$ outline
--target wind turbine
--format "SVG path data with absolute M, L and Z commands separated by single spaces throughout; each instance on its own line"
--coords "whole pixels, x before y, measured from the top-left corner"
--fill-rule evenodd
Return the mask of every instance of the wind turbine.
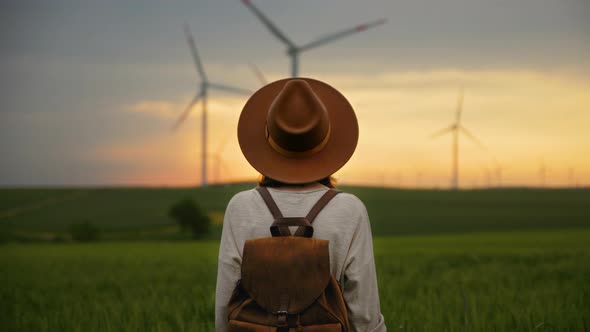
M 484 169 L 485 187 L 489 189 L 491 186 L 491 170 L 487 167 L 484 168 Z
M 540 160 L 538 172 L 539 176 L 540 184 L 541 187 L 545 187 L 546 183 L 546 179 L 547 169 L 544 158 L 541 158 Z
M 462 125 L 461 120 L 463 101 L 463 91 L 461 90 L 459 94 L 455 118 L 454 122 L 449 126 L 435 133 L 430 137 L 434 138 L 448 133 L 452 133 L 452 167 L 451 186 L 454 190 L 459 188 L 459 137 L 461 133 L 474 142 L 479 146 L 483 148 L 483 145 L 467 128 Z
M 577 187 L 576 182 L 575 168 L 573 166 L 569 166 L 568 169 L 568 186 L 571 187 Z
M 500 188 L 503 186 L 502 178 L 503 174 L 504 167 L 494 156 L 493 160 L 494 164 L 493 172 L 496 178 L 496 186 Z
M 386 22 L 385 18 L 363 24 L 344 30 L 321 37 L 315 40 L 302 45 L 297 45 L 292 41 L 281 31 L 277 27 L 273 22 L 269 19 L 255 6 L 253 4 L 251 0 L 242 0 L 242 3 L 247 6 L 268 29 L 274 36 L 287 46 L 287 53 L 291 59 L 291 77 L 298 77 L 299 57 L 300 53 L 355 33 L 362 32 L 368 29 L 382 24 Z
M 198 101 L 202 101 L 202 126 L 201 131 L 202 137 L 201 141 L 202 145 L 201 154 L 202 152 L 202 164 L 201 183 L 203 187 L 207 187 L 207 102 L 209 89 L 217 90 L 245 95 L 250 95 L 251 91 L 244 89 L 214 82 L 209 81 L 204 69 L 188 24 L 184 24 L 184 29 L 187 40 L 197 71 L 201 80 L 200 86 L 195 96 L 187 106 L 174 124 L 172 128 L 173 131 L 177 129 L 185 120 Z
M 252 71 L 257 78 L 259 82 L 262 86 L 264 86 L 268 84 L 268 81 L 258 66 L 257 67 L 254 63 L 250 63 L 249 66 Z
M 214 160 L 215 164 L 215 178 L 217 183 L 221 185 L 221 167 L 222 165 L 227 172 L 223 158 L 222 157 L 222 156 L 224 149 L 227 144 L 230 137 L 229 133 L 227 133 L 223 140 L 220 143 L 216 151 L 212 156 Z

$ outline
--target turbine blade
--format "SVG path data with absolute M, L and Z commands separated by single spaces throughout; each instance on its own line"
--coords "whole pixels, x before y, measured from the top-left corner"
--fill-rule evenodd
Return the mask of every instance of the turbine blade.
M 203 66 L 198 53 L 194 39 L 191 32 L 190 33 L 190 28 L 188 24 L 185 23 L 184 28 L 185 33 L 193 59 L 194 62 L 197 70 L 200 75 L 202 80 L 206 82 L 207 81 L 207 77 L 204 70 Z
M 466 128 L 462 126 L 460 126 L 460 131 L 463 132 L 464 135 L 471 140 L 477 145 L 481 148 L 485 150 L 486 148 L 482 142 L 477 138 Z
M 461 88 L 459 92 L 457 104 L 456 114 L 456 118 L 455 120 L 456 124 L 459 124 L 461 120 L 462 111 L 463 107 L 463 99 L 464 97 L 463 92 L 463 88 Z
M 454 125 L 450 125 L 450 126 L 440 130 L 434 133 L 429 137 L 434 138 L 441 136 L 445 134 L 453 131 L 454 129 L 455 131 L 455 127 Z
M 259 68 L 255 64 L 251 63 L 249 63 L 249 65 L 251 69 L 254 73 L 259 81 L 263 86 L 268 84 L 268 82 L 267 80 Z
M 202 92 L 199 92 L 187 106 L 172 127 L 171 130 L 174 131 L 185 121 L 188 115 L 193 108 L 194 105 L 199 101 L 202 96 Z
M 301 52 L 333 41 L 355 33 L 362 32 L 366 30 L 377 26 L 386 23 L 386 19 L 383 18 L 378 20 L 355 26 L 356 27 L 346 29 L 332 34 L 327 35 L 316 40 L 308 43 L 298 48 Z
M 209 83 L 209 87 L 219 90 L 238 94 L 247 95 L 251 95 L 252 91 L 245 89 L 240 88 L 222 84 L 214 83 Z
M 295 44 L 287 38 L 285 34 L 279 30 L 275 24 L 269 19 L 255 6 L 253 4 L 250 0 L 242 0 L 242 3 L 248 7 L 254 14 L 270 31 L 274 36 L 291 48 L 296 48 Z

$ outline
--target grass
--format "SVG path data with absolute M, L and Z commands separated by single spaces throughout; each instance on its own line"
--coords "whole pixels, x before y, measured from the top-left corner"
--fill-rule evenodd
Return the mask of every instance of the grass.
M 139 228 L 149 228 L 172 225 L 173 221 L 167 215 L 169 207 L 174 203 L 186 197 L 192 197 L 204 207 L 213 212 L 218 211 L 224 211 L 225 206 L 231 197 L 238 191 L 251 187 L 250 185 L 234 185 L 226 187 L 222 186 L 204 189 L 188 188 L 113 188 L 73 189 L 0 189 L 0 201 L 9 200 L 11 205 L 5 204 L 0 216 L 0 222 L 6 227 L 18 230 L 45 232 L 61 232 L 67 230 L 71 223 L 88 222 L 98 225 L 105 231 L 126 231 Z
M 219 226 L 226 204 L 235 193 L 252 188 L 253 183 L 220 187 L 198 188 L 76 188 L 54 189 L 0 189 L 0 241 L 8 242 L 0 246 L 0 331 L 213 331 L 214 297 Z M 457 191 L 427 190 L 401 190 L 342 186 L 343 191 L 357 195 L 367 205 L 373 231 L 382 310 L 390 331 L 590 331 L 590 189 L 569 190 L 507 189 Z M 186 197 L 191 197 L 207 210 L 217 223 L 207 242 L 169 241 L 186 238 L 167 215 L 169 206 Z M 89 244 L 18 243 L 14 240 L 50 240 L 64 235 L 72 223 L 89 222 L 101 229 L 104 242 Z
M 360 187 L 341 187 L 343 191 L 355 194 L 365 203 L 369 212 L 374 233 L 381 236 L 432 234 L 535 229 L 590 228 L 590 189 L 580 189 L 545 190 L 539 189 L 503 189 L 456 191 L 432 190 L 402 190 Z M 0 232 L 34 237 L 49 238 L 66 233 L 69 225 L 88 221 L 100 228 L 107 239 L 174 239 L 174 223 L 167 215 L 170 206 L 184 197 L 191 197 L 207 210 L 219 222 L 229 199 L 237 192 L 252 188 L 253 183 L 224 186 L 212 186 L 208 188 L 111 188 L 79 189 L 0 189 Z M 212 240 L 218 237 L 219 231 L 211 235 Z
M 379 237 L 374 240 L 382 309 L 389 331 L 588 331 L 590 323 L 590 229 L 550 230 L 397 237 Z M 213 326 L 217 241 L 202 242 L 154 242 L 79 244 L 7 244 L 0 247 L 0 331 L 212 331 Z
M 492 231 L 501 230 L 554 229 L 570 227 L 577 228 L 590 226 L 590 189 L 502 189 L 453 191 L 443 190 L 398 190 L 356 187 L 343 189 L 355 194 L 364 201 L 370 214 L 374 233 L 381 235 L 427 234 Z

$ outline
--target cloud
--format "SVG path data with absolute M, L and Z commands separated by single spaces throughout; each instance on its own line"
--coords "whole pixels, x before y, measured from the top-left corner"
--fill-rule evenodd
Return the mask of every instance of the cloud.
M 165 119 L 174 119 L 180 116 L 182 112 L 187 106 L 186 102 L 179 102 L 167 100 L 141 100 L 133 103 L 123 108 L 128 112 L 137 113 L 153 117 Z M 246 98 L 242 96 L 218 95 L 214 95 L 208 98 L 208 110 L 213 112 L 230 113 L 234 113 L 242 108 Z M 192 113 L 199 111 L 201 107 L 200 103 L 193 106 Z M 182 100 L 191 100 L 188 98 L 178 98 Z
M 140 101 L 126 107 L 125 109 L 128 111 L 147 115 L 161 118 L 165 118 L 169 119 L 177 117 L 180 114 L 178 110 L 182 110 L 182 106 L 180 104 L 168 101 L 162 100 L 148 100 L 146 101 Z
M 538 184 L 538 162 L 542 156 L 551 170 L 546 179 L 549 184 L 567 184 L 568 167 L 575 167 L 577 177 L 586 184 L 590 178 L 589 136 L 586 125 L 590 119 L 588 111 L 590 81 L 577 75 L 520 70 L 480 70 L 462 71 L 450 69 L 400 72 L 384 71 L 377 75 L 325 74 L 318 78 L 333 85 L 341 91 L 356 109 L 362 134 L 355 155 L 339 174 L 342 183 L 381 183 L 384 178 L 394 184 L 399 175 L 407 185 L 415 185 L 419 180 L 422 186 L 447 186 L 450 163 L 450 137 L 428 138 L 431 133 L 449 125 L 454 115 L 459 85 L 465 87 L 464 124 L 485 143 L 489 151 L 483 151 L 469 141 L 461 139 L 461 176 L 464 181 L 481 181 L 483 174 L 494 167 L 493 157 L 505 166 L 504 179 L 506 184 Z M 183 126 L 173 133 L 168 130 L 190 99 L 190 94 L 179 95 L 175 92 L 165 97 L 142 98 L 138 98 L 111 108 L 117 112 L 73 112 L 69 111 L 37 113 L 16 112 L 5 115 L 0 123 L 0 136 L 5 143 L 0 150 L 11 157 L 0 169 L 4 183 L 106 183 L 168 185 L 195 184 L 199 182 L 201 141 L 201 105 L 197 105 Z M 211 90 L 208 102 L 208 153 L 221 155 L 224 164 L 219 177 L 224 180 L 254 178 L 256 173 L 243 157 L 237 141 L 236 128 L 240 113 L 247 97 L 230 95 Z M 215 158 L 209 158 L 209 173 L 212 181 L 217 180 Z
M 449 69 L 434 71 L 381 72 L 378 76 L 341 74 L 319 78 L 339 88 L 355 107 L 361 128 L 361 136 L 356 154 L 340 173 L 342 182 L 379 182 L 383 176 L 391 178 L 398 173 L 404 174 L 409 184 L 416 182 L 419 174 L 422 185 L 447 185 L 450 142 L 448 136 L 433 140 L 428 135 L 452 122 L 459 86 L 465 87 L 464 121 L 467 127 L 485 143 L 489 150 L 483 151 L 470 142 L 462 140 L 461 151 L 462 176 L 467 180 L 475 180 L 494 166 L 493 157 L 509 167 L 504 179 L 513 183 L 537 184 L 536 170 L 539 156 L 546 155 L 547 161 L 562 171 L 567 163 L 584 170 L 590 160 L 578 153 L 583 150 L 588 137 L 583 127 L 588 118 L 585 109 L 590 102 L 586 94 L 590 82 L 573 75 L 520 70 L 478 70 L 464 71 Z M 200 104 L 193 109 L 192 116 L 175 135 L 150 135 L 105 146 L 95 153 L 100 162 L 121 166 L 112 181 L 140 183 L 197 183 L 200 164 Z M 227 179 L 252 177 L 254 173 L 242 156 L 235 135 L 238 117 L 246 97 L 215 93 L 209 96 L 209 152 L 214 153 L 229 140 L 228 146 L 222 150 L 224 161 L 232 166 L 230 174 L 221 176 Z M 139 101 L 129 106 L 127 110 L 171 122 L 182 110 L 181 103 L 163 99 Z M 215 178 L 215 163 L 210 159 L 210 177 Z

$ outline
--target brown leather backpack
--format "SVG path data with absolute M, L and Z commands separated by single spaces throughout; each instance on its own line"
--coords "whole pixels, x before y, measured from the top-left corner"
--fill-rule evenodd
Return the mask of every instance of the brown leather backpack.
M 296 331 L 307 332 L 350 332 L 347 311 L 340 286 L 330 271 L 330 265 L 328 240 L 312 238 L 313 232 L 312 223 L 319 212 L 340 191 L 329 189 L 312 208 L 306 217 L 284 218 L 265 186 L 257 189 L 274 217 L 274 221 L 270 228 L 272 237 L 247 240 L 244 245 L 240 279 L 235 288 L 228 305 L 229 321 L 228 332 L 292 332 Z M 297 230 L 292 236 L 288 226 L 298 226 Z

